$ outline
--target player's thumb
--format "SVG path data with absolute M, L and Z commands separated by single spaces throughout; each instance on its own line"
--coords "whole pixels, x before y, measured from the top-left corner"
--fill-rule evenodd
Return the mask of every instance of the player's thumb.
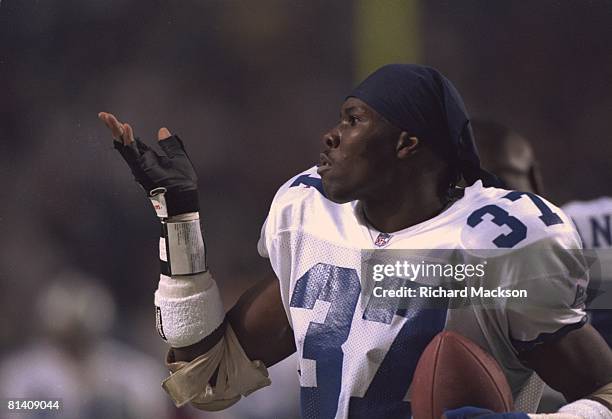
M 166 127 L 163 127 L 159 129 L 158 134 L 158 141 L 161 141 L 171 137 L 172 134 L 170 132 Z

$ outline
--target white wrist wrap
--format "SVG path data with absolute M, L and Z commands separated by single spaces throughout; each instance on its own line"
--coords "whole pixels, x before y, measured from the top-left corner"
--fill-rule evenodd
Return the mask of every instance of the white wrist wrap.
M 160 280 L 154 298 L 156 309 L 157 328 L 159 335 L 172 346 L 177 348 L 191 345 L 198 342 L 210 334 L 221 325 L 225 316 L 223 306 L 216 283 L 208 271 L 200 274 L 187 276 L 171 277 L 160 275 Z

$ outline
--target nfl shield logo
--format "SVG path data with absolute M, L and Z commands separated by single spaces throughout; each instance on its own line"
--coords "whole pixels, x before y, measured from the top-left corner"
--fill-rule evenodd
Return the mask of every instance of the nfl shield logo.
M 377 247 L 382 247 L 388 244 L 389 241 L 392 236 L 390 234 L 386 233 L 380 233 L 376 239 L 374 243 Z

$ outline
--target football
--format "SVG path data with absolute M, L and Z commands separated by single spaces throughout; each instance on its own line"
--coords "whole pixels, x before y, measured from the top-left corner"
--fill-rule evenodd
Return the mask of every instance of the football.
M 450 331 L 442 331 L 430 342 L 419 359 L 411 387 L 411 398 L 412 414 L 415 419 L 440 419 L 445 410 L 469 406 L 486 408 L 496 412 L 510 412 L 513 405 L 512 393 L 503 372 L 495 359 L 475 343 L 460 334 Z

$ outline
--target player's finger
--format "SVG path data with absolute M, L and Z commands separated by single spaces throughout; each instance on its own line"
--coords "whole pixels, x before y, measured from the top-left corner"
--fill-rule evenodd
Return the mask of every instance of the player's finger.
M 112 130 L 112 126 L 109 121 L 108 116 L 109 114 L 105 112 L 100 112 L 99 114 L 98 112 L 98 117 L 106 126 L 109 130 Z
M 124 145 L 128 146 L 134 142 L 134 138 L 133 131 L 132 127 L 127 123 L 123 123 L 123 134 L 121 138 L 122 138 L 123 142 Z
M 182 155 L 187 157 L 187 154 L 183 144 L 179 137 L 177 135 L 173 135 L 165 128 L 160 128 L 158 135 L 158 143 L 161 148 L 166 154 L 167 157 L 172 158 Z
M 121 123 L 117 119 L 114 115 L 105 112 L 101 112 L 98 116 L 105 124 L 111 131 L 112 136 L 115 140 L 120 141 L 120 137 L 122 136 L 123 132 L 123 127 Z
M 140 140 L 136 140 L 136 146 L 140 153 L 144 153 L 148 151 L 152 151 L 149 146 L 144 143 Z
M 172 134 L 170 132 L 166 127 L 163 127 L 159 129 L 158 134 L 158 141 L 161 141 L 171 137 Z
M 100 112 L 98 115 L 99 119 L 106 125 L 108 129 L 112 130 L 113 126 L 112 120 L 111 118 L 112 116 L 113 115 L 105 112 Z

